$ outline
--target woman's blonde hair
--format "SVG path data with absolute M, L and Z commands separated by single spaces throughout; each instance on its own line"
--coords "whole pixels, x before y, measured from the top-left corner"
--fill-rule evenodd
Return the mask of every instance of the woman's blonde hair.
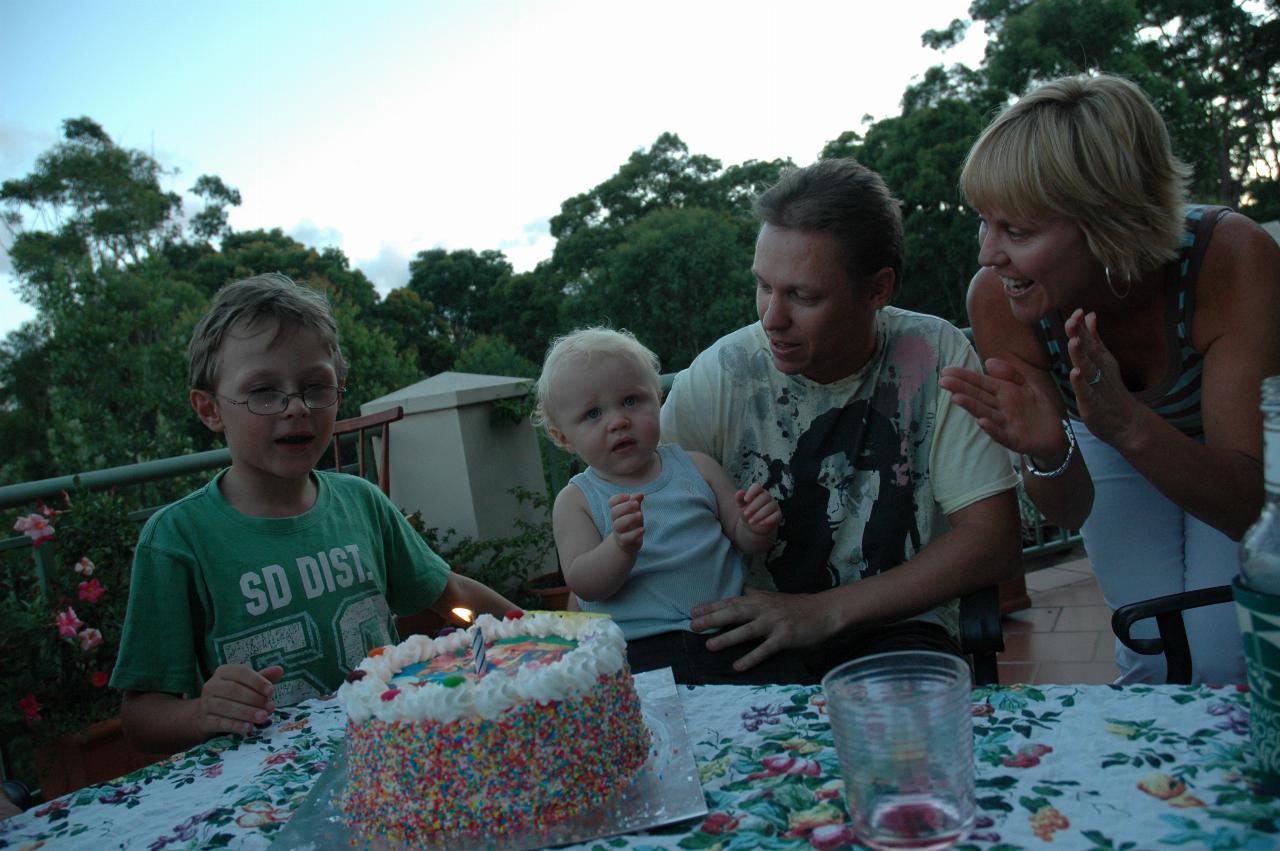
M 1004 111 L 984 131 L 968 153 L 959 183 L 967 202 L 977 210 L 999 209 L 1015 219 L 1032 220 L 1050 211 L 1067 217 L 1079 224 L 1091 253 L 1114 275 L 1127 280 L 1175 258 L 1182 240 L 1186 185 L 1191 170 L 1173 155 L 1165 123 L 1141 89 L 1131 82 L 1113 75 L 1062 77 L 1039 86 Z
M 531 418 L 535 426 L 544 427 L 555 424 L 547 409 L 547 402 L 556 370 L 567 357 L 574 355 L 582 356 L 589 359 L 602 356 L 622 357 L 631 360 L 643 370 L 650 372 L 655 388 L 661 393 L 660 362 L 656 354 L 637 340 L 631 332 L 600 326 L 595 326 L 576 330 L 555 339 L 548 348 L 536 387 L 536 403 Z

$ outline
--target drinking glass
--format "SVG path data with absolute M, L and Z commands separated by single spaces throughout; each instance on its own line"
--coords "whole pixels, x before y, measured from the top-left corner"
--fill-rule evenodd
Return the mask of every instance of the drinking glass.
M 942 849 L 960 840 L 972 827 L 975 815 L 975 775 L 970 697 L 971 684 L 968 664 L 959 657 L 932 651 L 896 651 L 859 658 L 832 669 L 822 681 L 854 833 L 860 842 L 874 849 Z

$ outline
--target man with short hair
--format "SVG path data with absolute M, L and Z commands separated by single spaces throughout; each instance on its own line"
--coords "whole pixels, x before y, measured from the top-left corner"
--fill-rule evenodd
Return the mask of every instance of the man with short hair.
M 736 483 L 762 481 L 783 510 L 779 539 L 767 553 L 747 558 L 747 593 L 694 608 L 693 630 L 723 630 L 707 640 L 708 649 L 748 648 L 734 666 L 743 672 L 778 652 L 794 655 L 795 682 L 815 682 L 829 669 L 850 658 L 886 650 L 929 649 L 959 654 L 957 597 L 1008 578 L 1020 567 L 1019 518 L 1014 490 L 1017 480 L 1010 459 L 936 383 L 942 368 L 958 364 L 980 370 L 978 358 L 962 332 L 944 320 L 888 306 L 903 269 L 900 207 L 878 174 L 851 160 L 842 158 L 788 171 L 754 203 L 761 222 L 753 266 L 759 322 L 730 333 L 702 353 L 676 379 L 662 412 L 663 438 L 716 458 Z

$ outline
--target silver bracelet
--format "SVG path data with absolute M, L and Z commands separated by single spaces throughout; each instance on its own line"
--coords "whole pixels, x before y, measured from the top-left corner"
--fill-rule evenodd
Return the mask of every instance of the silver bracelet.
M 1036 466 L 1032 458 L 1024 454 L 1023 460 L 1026 470 L 1034 476 L 1042 478 L 1056 478 L 1063 475 L 1073 460 L 1076 448 L 1076 439 L 1068 418 L 1063 417 L 1061 421 L 1064 433 L 1068 442 L 1068 450 L 1063 461 L 1056 469 L 1049 471 L 1043 471 Z

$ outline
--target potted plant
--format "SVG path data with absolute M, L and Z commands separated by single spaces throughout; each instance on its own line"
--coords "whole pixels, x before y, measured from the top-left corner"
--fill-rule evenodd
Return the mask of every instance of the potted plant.
M 128 597 L 128 586 L 137 528 L 115 494 L 81 494 L 73 502 L 64 492 L 62 508 L 56 510 L 40 504 L 35 512 L 19 515 L 12 527 L 31 539 L 32 548 L 9 551 L 0 567 L 0 645 L 7 649 L 0 657 L 0 678 L 5 684 L 0 708 L 0 737 L 11 746 L 5 756 L 27 772 L 35 772 L 45 800 L 90 783 L 108 780 L 153 761 L 157 756 L 140 754 L 125 743 L 118 719 L 120 693 L 107 686 L 118 650 Z
M 451 528 L 444 529 L 428 526 L 420 512 L 409 514 L 407 519 L 433 550 L 443 558 L 452 568 L 498 591 L 523 608 L 530 609 L 566 608 L 568 590 L 559 571 L 531 577 L 530 570 L 542 566 L 554 549 L 549 500 L 546 495 L 517 486 L 510 491 L 529 515 L 515 520 L 516 529 L 513 535 L 480 540 L 461 535 Z

